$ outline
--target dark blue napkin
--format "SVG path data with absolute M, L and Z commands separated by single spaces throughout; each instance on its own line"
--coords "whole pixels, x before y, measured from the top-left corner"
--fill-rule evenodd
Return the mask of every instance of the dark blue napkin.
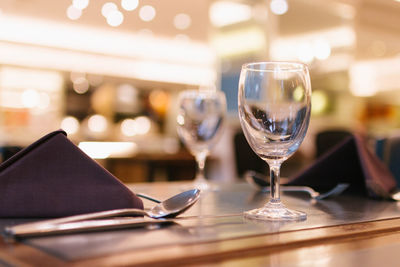
M 48 134 L 16 154 L 0 165 L 0 217 L 29 217 L 33 218 L 46 217 L 57 217 L 122 208 L 138 208 L 143 209 L 143 202 L 115 177 L 95 161 L 88 156 L 69 140 L 64 131 L 60 130 Z
M 332 188 L 339 183 L 347 183 L 351 185 L 346 191 L 348 192 L 361 194 L 377 198 L 390 198 L 390 193 L 396 189 L 396 182 L 394 177 L 385 164 L 373 153 L 369 150 L 365 140 L 360 134 L 353 134 L 332 148 L 320 157 L 312 164 L 296 175 L 290 178 L 288 185 L 307 185 L 321 191 L 326 191 Z

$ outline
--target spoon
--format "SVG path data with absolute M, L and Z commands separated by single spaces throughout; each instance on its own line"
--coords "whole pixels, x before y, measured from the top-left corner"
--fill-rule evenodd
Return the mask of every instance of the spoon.
M 127 216 L 140 215 L 149 217 L 155 219 L 172 218 L 182 213 L 192 206 L 200 198 L 200 190 L 196 189 L 191 189 L 193 190 L 186 191 L 172 197 L 154 206 L 154 207 L 147 211 L 140 209 L 119 209 L 85 214 L 53 219 L 30 223 L 22 224 L 15 226 L 6 228 L 5 233 L 9 235 L 14 235 L 19 232 L 31 232 L 34 230 L 38 231 L 42 230 L 46 230 L 51 226 L 75 222 L 93 219 L 98 219 L 119 216 Z
M 281 188 L 282 191 L 301 192 L 305 192 L 309 194 L 313 199 L 320 200 L 330 197 L 335 196 L 340 194 L 348 188 L 350 184 L 344 183 L 338 183 L 335 187 L 328 191 L 322 194 L 307 186 L 290 186 L 282 185 Z M 244 174 L 246 181 L 254 187 L 258 189 L 266 192 L 270 191 L 270 184 L 262 174 L 257 173 L 253 171 L 248 171 Z
M 160 203 L 163 202 L 155 198 L 144 193 L 135 193 L 135 195 L 141 198 L 149 200 L 156 203 Z

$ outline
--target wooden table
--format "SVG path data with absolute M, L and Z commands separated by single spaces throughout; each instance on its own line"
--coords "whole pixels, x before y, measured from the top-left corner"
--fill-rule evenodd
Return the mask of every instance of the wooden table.
M 220 185 L 220 191 L 203 194 L 201 200 L 172 224 L 156 227 L 150 229 L 140 228 L 27 239 L 19 241 L 11 241 L 3 240 L 0 245 L 0 260 L 7 264 L 19 266 L 174 266 L 182 265 L 253 266 L 378 266 L 382 263 L 386 266 L 399 266 L 400 236 L 400 205 L 396 202 L 369 199 L 355 196 L 343 195 L 327 200 L 316 202 L 301 193 L 287 193 L 282 195 L 282 199 L 288 207 L 308 212 L 307 220 L 299 222 L 268 222 L 247 220 L 241 215 L 244 210 L 259 207 L 268 199 L 268 195 L 256 192 L 245 183 Z M 128 186 L 136 192 L 143 192 L 164 199 L 183 190 L 191 184 L 179 182 L 171 183 L 133 184 Z M 2 220 L 2 225 L 16 224 L 18 220 Z M 144 206 L 149 207 L 154 204 L 146 200 Z

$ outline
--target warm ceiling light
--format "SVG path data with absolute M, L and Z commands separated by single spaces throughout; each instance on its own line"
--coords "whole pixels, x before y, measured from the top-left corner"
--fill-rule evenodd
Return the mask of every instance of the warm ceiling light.
M 329 58 L 329 57 L 331 54 L 331 47 L 329 43 L 327 41 L 323 40 L 316 40 L 313 44 L 314 50 L 314 54 L 317 59 L 322 60 Z
M 400 70 L 400 60 L 396 57 L 391 58 L 387 58 L 378 60 L 362 61 L 358 61 L 353 63 L 349 71 L 350 83 L 350 88 L 353 95 L 360 96 L 371 96 L 379 92 L 390 91 L 395 92 L 398 88 L 398 84 L 400 84 L 400 79 L 398 73 L 399 68 Z
M 174 20 L 173 22 L 175 27 L 180 30 L 184 30 L 190 27 L 191 23 L 191 17 L 187 14 L 183 13 L 179 13 L 181 14 L 177 14 L 174 18 Z
M 141 34 L 114 31 L 86 26 L 55 22 L 50 22 L 46 20 L 15 16 L 4 14 L 0 18 L 0 25 L 7 25 L 0 33 L 0 64 L 26 66 L 34 68 L 53 69 L 64 71 L 77 71 L 100 75 L 121 77 L 193 85 L 201 83 L 214 83 L 216 78 L 215 64 L 216 56 L 214 50 L 204 43 L 195 41 L 183 42 L 156 36 L 145 36 Z M 85 39 L 85 35 L 92 37 Z
M 24 91 L 21 96 L 23 106 L 27 108 L 31 108 L 36 107 L 39 101 L 39 94 L 36 90 L 32 89 L 28 89 Z
M 305 42 L 297 45 L 297 57 L 301 62 L 308 63 L 312 62 L 314 58 L 313 48 L 309 42 Z
M 270 55 L 273 60 L 294 60 L 299 59 L 305 62 L 313 61 L 313 57 L 322 60 L 326 59 L 331 56 L 332 50 L 335 49 L 349 48 L 354 46 L 355 42 L 355 34 L 353 29 L 349 27 L 338 27 L 312 32 L 305 34 L 293 35 L 289 37 L 281 38 L 275 38 L 272 42 L 270 48 Z
M 252 8 L 245 4 L 227 1 L 217 1 L 212 4 L 210 8 L 209 13 L 210 20 L 213 25 L 217 27 L 221 27 L 249 20 L 252 18 Z
M 72 3 L 73 6 L 77 9 L 82 10 L 86 8 L 89 4 L 89 0 L 73 0 Z
M 78 146 L 85 153 L 92 158 L 99 159 L 104 159 L 110 157 L 130 157 L 136 153 L 138 149 L 137 145 L 133 142 L 80 142 Z
M 66 13 L 68 18 L 72 20 L 76 20 L 80 18 L 82 14 L 82 11 L 81 10 L 76 8 L 72 5 L 68 7 Z
M 287 4 L 286 0 L 273 0 L 270 2 L 270 6 L 272 13 L 273 13 L 277 15 L 281 15 L 285 14 L 288 10 L 288 2 Z
M 35 70 L 22 68 L 8 67 L 3 66 L 0 71 L 0 88 L 11 88 L 28 89 L 35 88 L 41 91 L 52 92 L 60 92 L 62 89 L 64 81 L 60 72 L 54 71 Z
M 121 0 L 121 4 L 122 8 L 128 11 L 130 11 L 134 10 L 138 7 L 139 3 L 139 1 L 137 0 Z
M 142 19 L 144 21 L 150 21 L 154 19 L 156 15 L 156 11 L 154 7 L 150 5 L 145 5 L 140 9 L 139 14 L 140 19 Z
M 102 7 L 101 12 L 103 16 L 107 18 L 110 12 L 117 10 L 118 10 L 117 6 L 116 4 L 111 2 L 109 2 L 105 3 Z
M 116 27 L 122 24 L 124 18 L 123 14 L 119 11 L 117 10 L 113 10 L 115 11 L 111 11 L 107 16 L 107 23 L 111 26 Z
M 216 50 L 219 55 L 225 57 L 255 52 L 261 51 L 265 46 L 265 34 L 260 28 L 254 27 L 242 28 L 244 29 L 234 31 L 230 31 L 226 33 L 222 33 L 218 36 L 213 39 L 212 43 Z

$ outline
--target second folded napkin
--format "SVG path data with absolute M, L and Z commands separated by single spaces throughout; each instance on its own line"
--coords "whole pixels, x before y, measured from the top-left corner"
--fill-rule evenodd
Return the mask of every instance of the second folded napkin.
M 384 163 L 374 154 L 370 152 L 362 136 L 355 133 L 337 145 L 316 160 L 313 164 L 290 179 L 287 185 L 305 185 L 313 187 L 317 190 L 326 191 L 334 187 L 339 183 L 347 183 L 351 185 L 347 190 L 348 192 L 357 193 L 370 196 L 370 197 L 389 198 L 390 194 L 396 187 L 396 181 Z
M 106 210 L 126 208 L 138 208 L 143 209 L 143 202 L 114 176 L 83 152 L 68 139 L 64 131 L 59 130 L 48 134 L 29 146 L 22 150 L 0 165 L 0 217 L 29 217 L 33 218 L 46 217 L 59 217 Z

